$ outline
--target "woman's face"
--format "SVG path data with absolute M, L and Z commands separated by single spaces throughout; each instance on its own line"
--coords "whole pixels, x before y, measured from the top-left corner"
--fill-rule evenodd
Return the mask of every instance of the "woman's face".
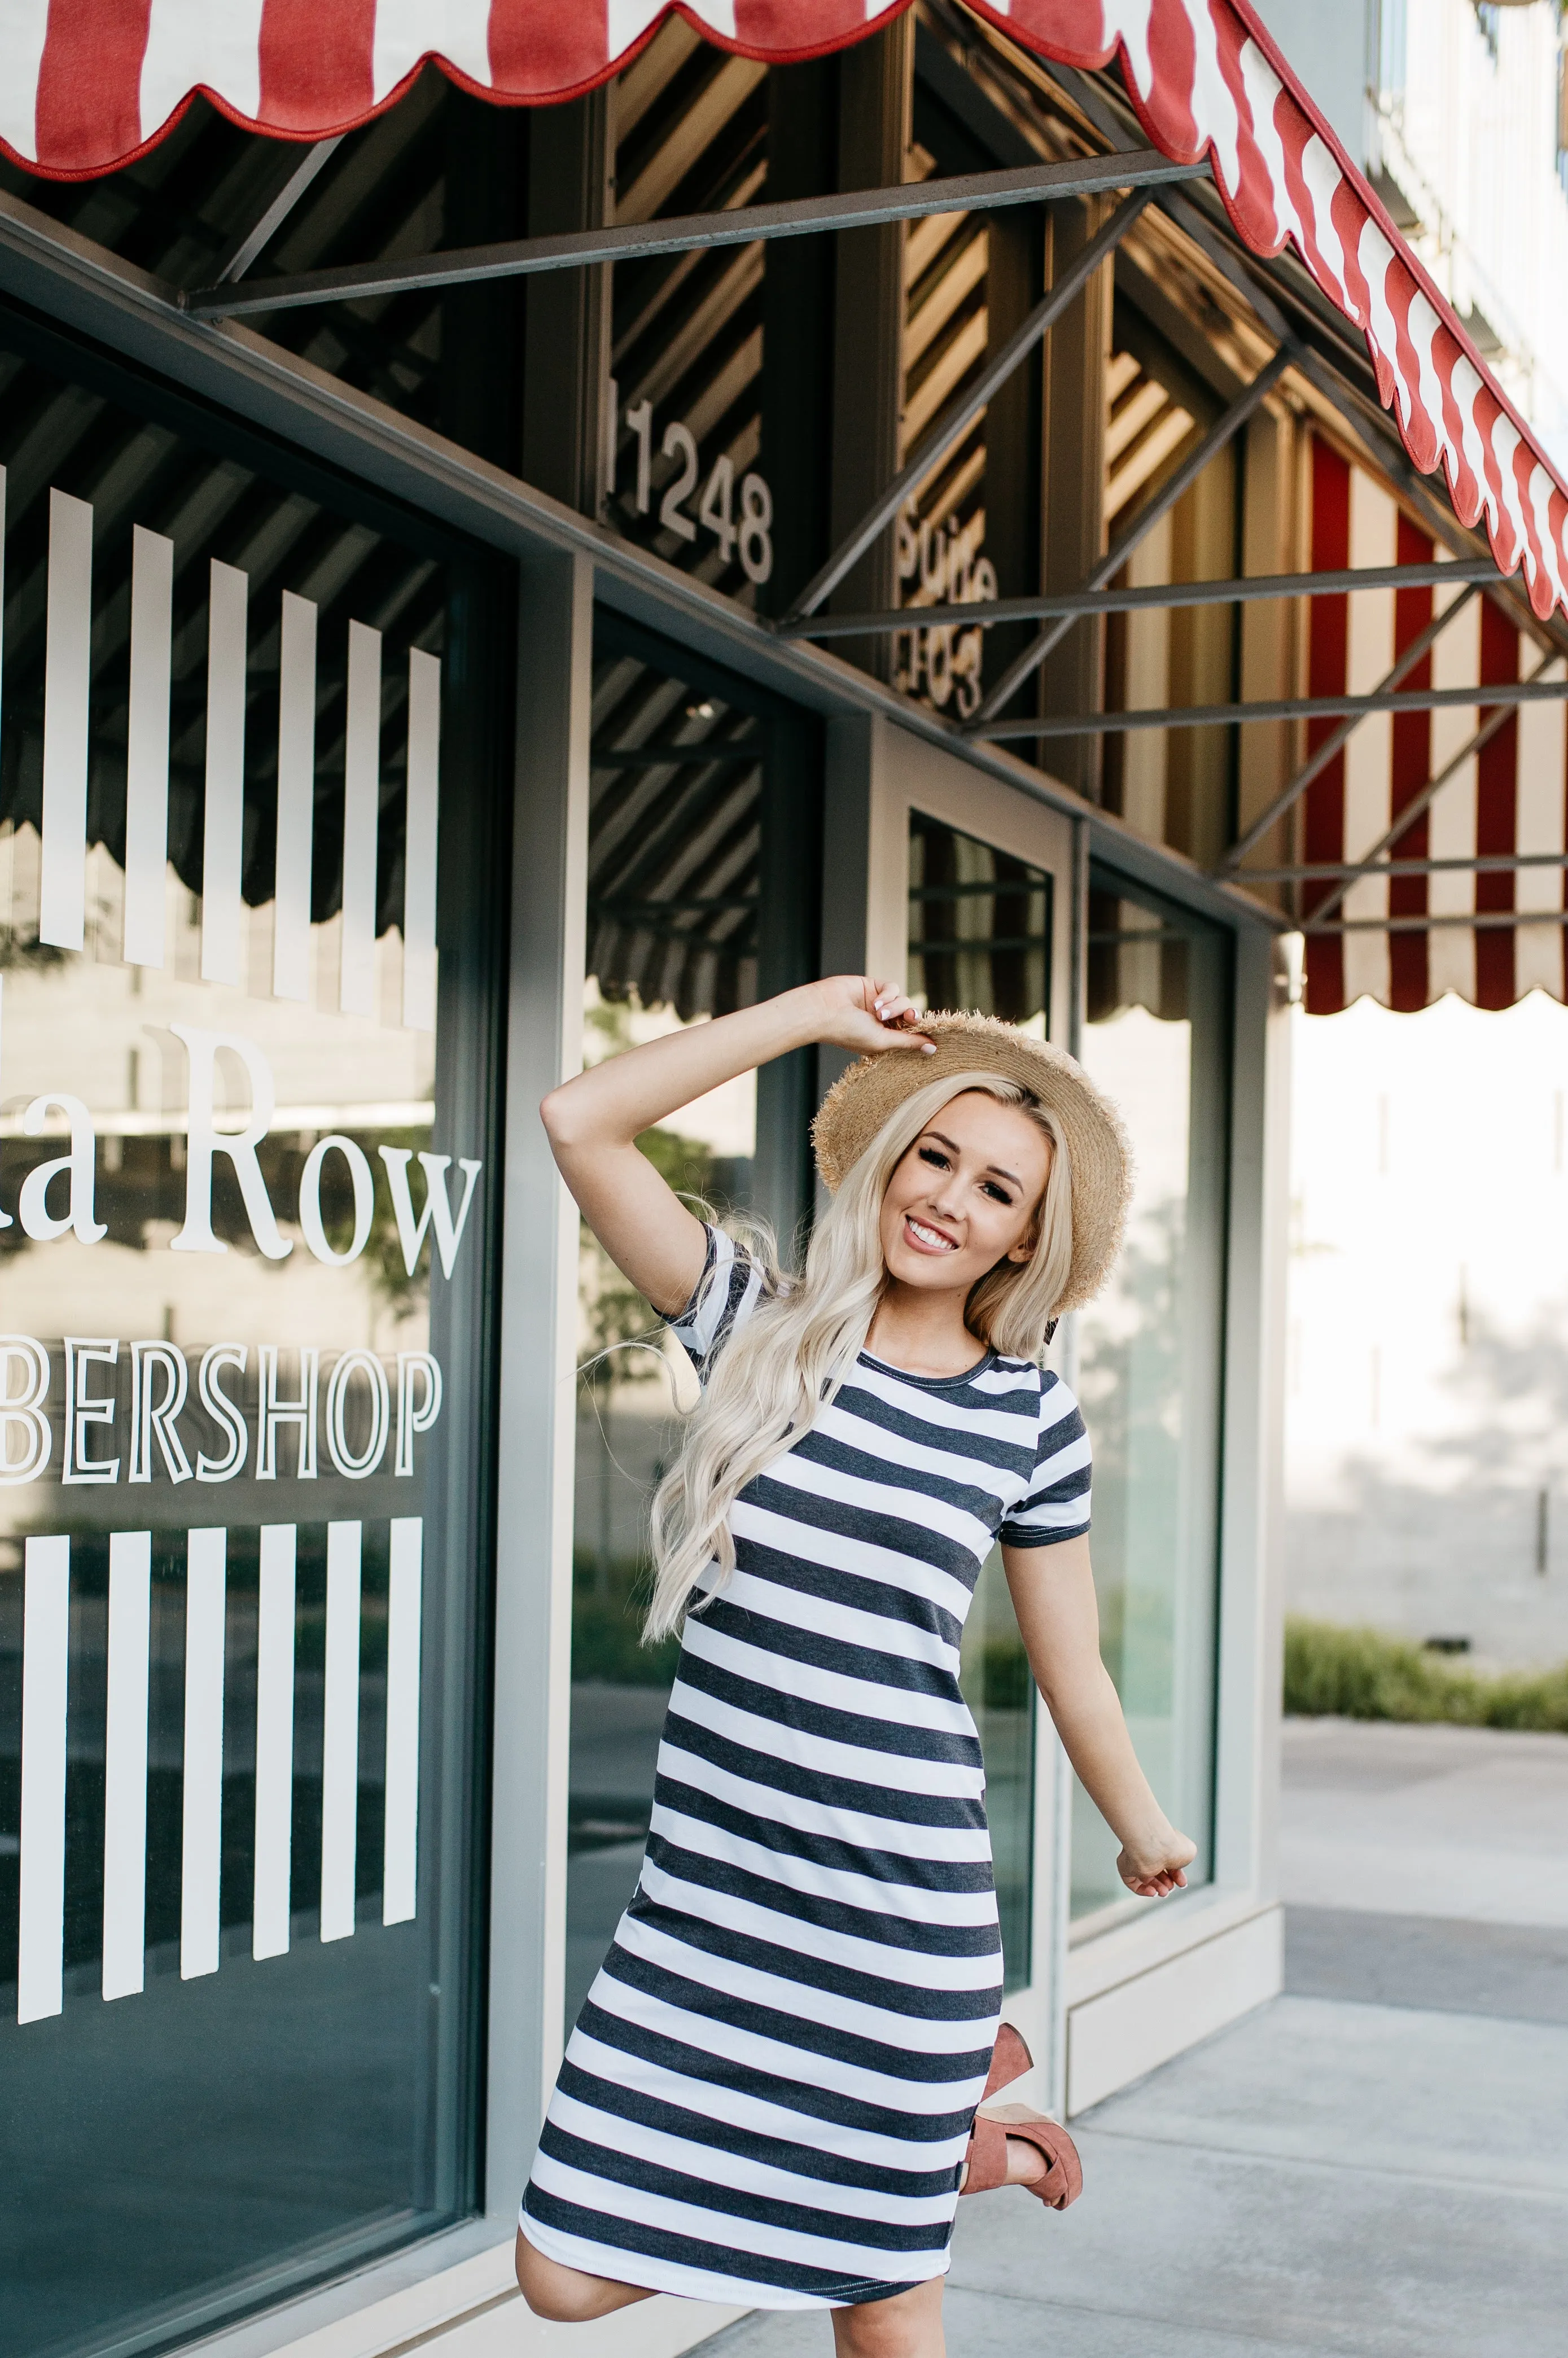
M 1025 1114 L 981 1091 L 966 1091 L 941 1108 L 895 1166 L 882 1199 L 881 1245 L 888 1272 L 899 1282 L 925 1290 L 968 1290 L 1003 1258 L 1020 1262 L 1031 1257 L 1035 1223 L 1050 1169 L 1051 1142 Z

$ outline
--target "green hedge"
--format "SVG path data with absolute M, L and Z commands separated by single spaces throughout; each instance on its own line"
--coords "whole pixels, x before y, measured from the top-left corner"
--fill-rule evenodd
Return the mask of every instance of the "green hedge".
M 1283 1704 L 1287 1714 L 1448 1724 L 1530 1731 L 1568 1733 L 1568 1663 L 1541 1672 L 1488 1675 L 1458 1666 L 1446 1658 L 1368 1628 L 1352 1628 L 1293 1617 L 1286 1623 Z

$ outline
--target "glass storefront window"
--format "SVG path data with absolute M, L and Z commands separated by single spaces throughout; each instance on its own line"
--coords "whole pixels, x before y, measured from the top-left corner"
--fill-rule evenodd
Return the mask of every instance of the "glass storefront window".
M 908 991 L 921 1007 L 963 1009 L 997 1015 L 1042 1039 L 1048 1034 L 1053 903 L 1050 873 L 912 808 L 909 818 L 909 908 Z M 983 1566 L 964 1634 L 959 1679 L 981 1740 L 987 1772 L 987 1803 L 1000 1916 L 1006 1986 L 1015 1990 L 1030 1981 L 1036 1693 L 1004 1577 L 1000 1549 Z
M 458 546 L 315 469 L 296 468 L 198 411 L 96 373 L 75 384 L 38 334 L 0 322 L 6 598 L 0 809 L 0 2344 L 9 2358 L 156 2351 L 472 2210 L 477 2188 L 476 1817 L 488 1554 L 500 786 L 488 752 L 505 591 Z
M 1109 1287 L 1077 1320 L 1077 1387 L 1095 1450 L 1093 1550 L 1104 1657 L 1117 1685 L 1141 1758 L 1165 1809 L 1199 1846 L 1189 1883 L 1212 1876 L 1215 1684 L 1229 1011 L 1228 944 L 1220 927 L 1095 871 L 1091 872 L 1083 1063 L 1121 1109 L 1132 1139 L 1135 1186 L 1126 1245 Z M 1092 1919 L 1128 1898 L 1115 1872 L 1116 1843 L 1082 1790 L 1075 1787 L 1071 1904 L 1076 1920 Z
M 791 925 L 816 885 L 799 838 L 816 821 L 800 784 L 793 716 L 741 705 L 719 685 L 682 675 L 679 653 L 600 622 L 596 661 L 589 842 L 585 1062 L 730 1011 L 800 978 L 811 948 Z M 580 1259 L 566 2021 L 574 2022 L 639 1874 L 652 1803 L 655 1758 L 677 1647 L 642 1647 L 639 1625 L 649 1592 L 648 1505 L 696 1390 L 685 1357 L 662 1339 L 661 1321 L 624 1281 L 584 1227 Z M 804 1203 L 806 1109 L 799 1100 L 811 1077 L 788 1060 L 727 1083 L 644 1135 L 640 1142 L 675 1188 L 713 1209 L 766 1216 L 787 1255 Z

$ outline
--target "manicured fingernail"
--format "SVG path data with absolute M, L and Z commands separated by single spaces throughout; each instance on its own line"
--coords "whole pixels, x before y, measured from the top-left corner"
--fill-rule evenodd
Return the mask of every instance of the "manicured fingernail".
M 922 1053 L 928 1055 L 935 1054 L 935 1044 L 928 1042 L 922 1044 Z

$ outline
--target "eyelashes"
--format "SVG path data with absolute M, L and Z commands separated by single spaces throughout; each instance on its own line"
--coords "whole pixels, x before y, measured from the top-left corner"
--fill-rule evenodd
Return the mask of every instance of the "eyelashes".
M 944 1172 L 952 1168 L 950 1158 L 939 1149 L 930 1146 L 923 1146 L 918 1149 L 919 1158 L 925 1163 Z M 1008 1192 L 994 1182 L 989 1181 L 983 1183 L 985 1189 L 997 1203 L 1006 1208 L 1012 1208 L 1014 1199 Z

